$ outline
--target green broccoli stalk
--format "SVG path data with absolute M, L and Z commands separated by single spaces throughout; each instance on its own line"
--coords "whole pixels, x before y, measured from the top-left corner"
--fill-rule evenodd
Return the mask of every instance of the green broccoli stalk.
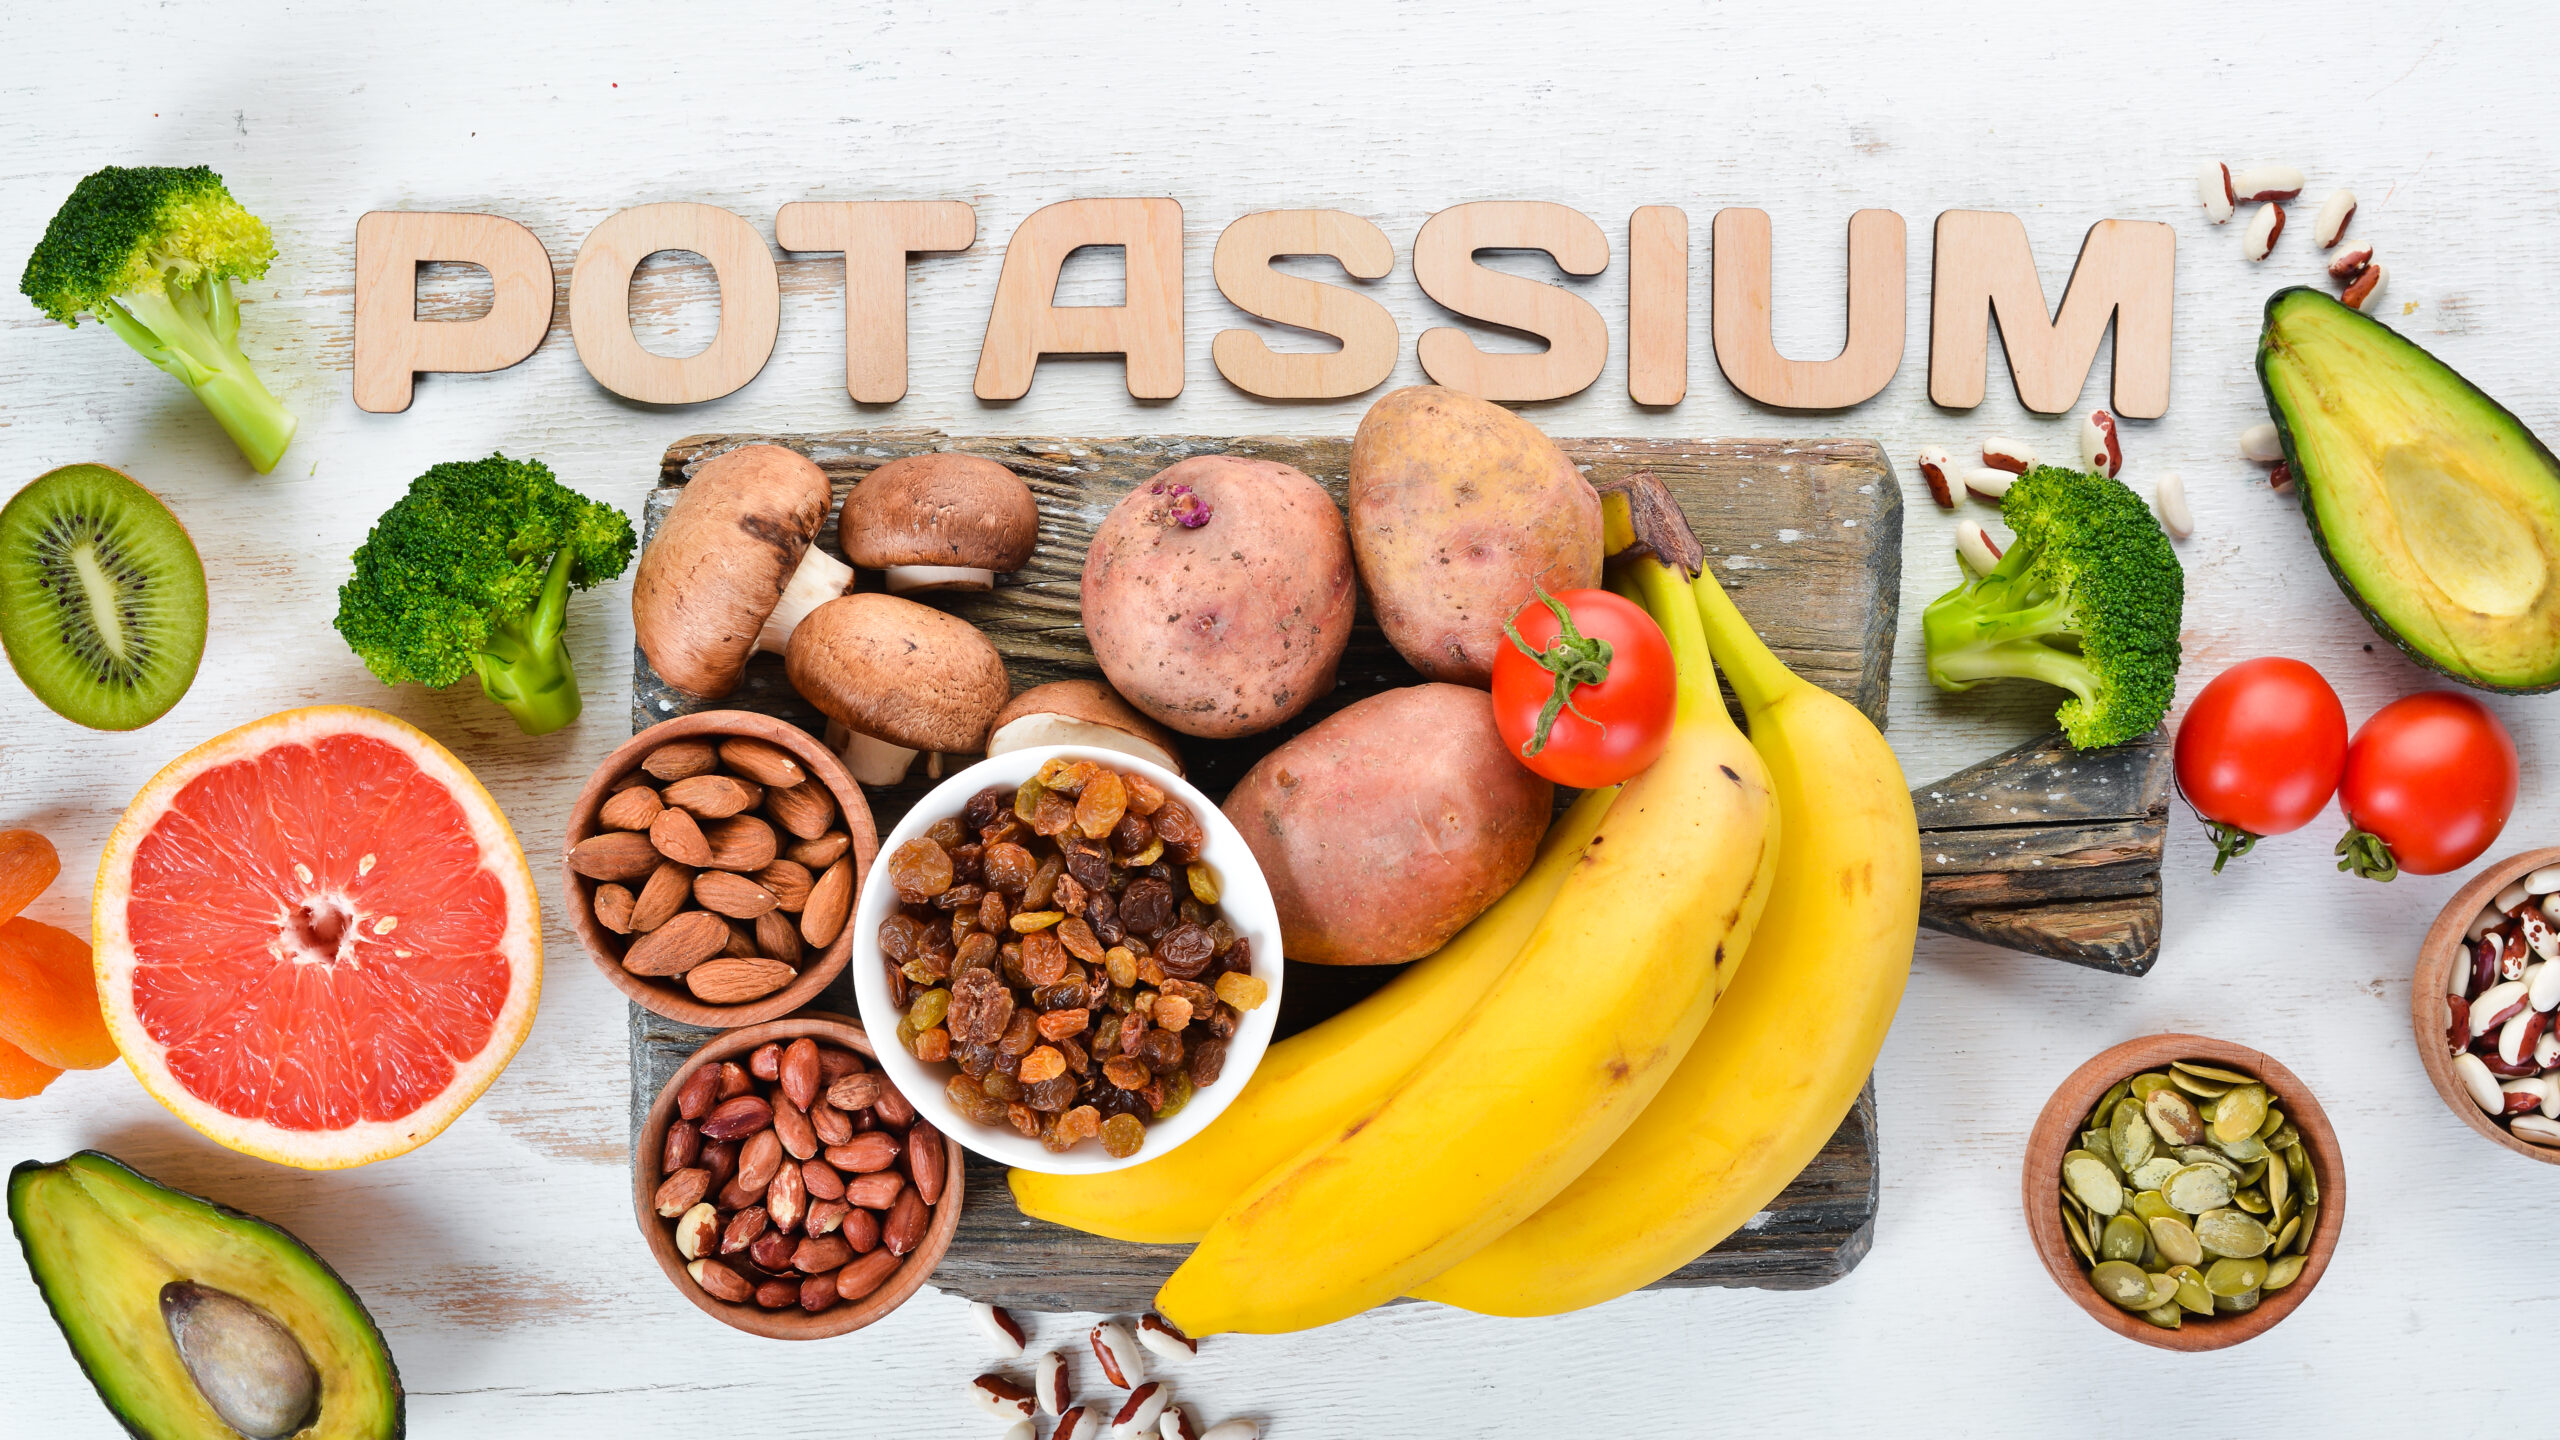
M 263 277 L 276 250 L 268 227 L 233 199 L 216 173 L 201 167 L 108 167 L 85 177 L 55 215 L 24 269 L 20 290 L 48 316 L 76 329 L 83 313 L 96 318 L 157 367 L 190 387 L 258 472 L 270 472 L 295 434 L 298 422 L 271 394 L 237 345 L 240 315 L 230 281 Z
M 2146 504 L 2126 486 L 2105 476 L 2041 466 L 2019 479 L 2006 493 L 2002 511 L 2016 539 L 1989 574 L 1969 580 L 1929 604 L 1922 618 L 1930 678 L 1941 690 L 1962 691 L 1994 678 L 2036 679 L 2073 692 L 2056 714 L 2075 748 L 2115 745 L 2147 733 L 2161 722 L 2171 701 L 2179 659 L 2184 575 L 2170 543 Z
M 558 482 L 544 464 L 493 455 L 486 460 L 434 465 L 377 522 L 353 557 L 354 573 L 341 588 L 335 626 L 371 671 L 388 684 L 414 682 L 441 688 L 476 674 L 486 695 L 509 711 L 526 734 L 545 734 L 575 720 L 582 706 L 565 634 L 568 595 L 619 576 L 628 564 L 636 541 L 628 518 L 615 507 L 580 496 Z

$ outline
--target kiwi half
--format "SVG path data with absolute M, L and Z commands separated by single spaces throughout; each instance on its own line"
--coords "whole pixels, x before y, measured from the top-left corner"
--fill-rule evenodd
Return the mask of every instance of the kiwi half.
M 98 464 L 76 464 L 45 472 L 0 509 L 0 642 L 18 675 L 47 707 L 78 724 L 101 730 L 131 730 L 155 721 L 186 694 L 198 670 L 207 631 L 207 589 L 201 559 L 184 527 L 160 500 L 123 472 Z

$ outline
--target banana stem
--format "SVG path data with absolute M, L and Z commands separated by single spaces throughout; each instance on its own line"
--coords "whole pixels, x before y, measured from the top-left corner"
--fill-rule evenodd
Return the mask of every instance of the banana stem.
M 1709 566 L 1694 583 L 1695 605 L 1711 652 L 1748 713 L 1759 713 L 1773 705 L 1794 688 L 1807 683 L 1785 666 L 1748 624 Z

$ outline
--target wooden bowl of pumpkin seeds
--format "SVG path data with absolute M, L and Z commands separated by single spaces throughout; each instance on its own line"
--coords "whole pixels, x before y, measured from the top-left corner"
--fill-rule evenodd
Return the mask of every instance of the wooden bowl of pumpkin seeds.
M 2031 1134 L 2022 1186 L 2027 1221 L 2041 1259 L 2061 1289 L 2101 1324 L 2141 1343 L 2181 1352 L 2221 1349 L 2259 1335 L 2297 1309 L 2325 1271 L 2345 1215 L 2344 1173 L 2334 1129 L 2309 1089 L 2285 1066 L 2249 1047 L 2193 1035 L 2163 1034 L 2127 1042 L 2098 1055 L 2074 1072 L 2048 1101 Z

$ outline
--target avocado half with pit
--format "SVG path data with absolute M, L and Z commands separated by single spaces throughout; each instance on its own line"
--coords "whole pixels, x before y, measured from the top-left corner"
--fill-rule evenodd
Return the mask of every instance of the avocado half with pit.
M 278 1440 L 394 1440 L 405 1432 L 405 1401 L 392 1357 L 364 1304 L 327 1264 L 281 1227 L 158 1184 L 101 1152 L 85 1151 L 53 1164 L 22 1162 L 10 1174 L 7 1209 L 21 1247 L 55 1321 L 105 1404 L 133 1435 L 150 1440 Z
M 2294 286 L 2268 300 L 2256 365 L 2310 528 L 2340 586 L 2375 628 L 2421 664 L 2473 687 L 2500 691 L 2541 691 L 2560 686 L 2560 462 L 2516 417 L 2421 347 L 2318 290 Z

